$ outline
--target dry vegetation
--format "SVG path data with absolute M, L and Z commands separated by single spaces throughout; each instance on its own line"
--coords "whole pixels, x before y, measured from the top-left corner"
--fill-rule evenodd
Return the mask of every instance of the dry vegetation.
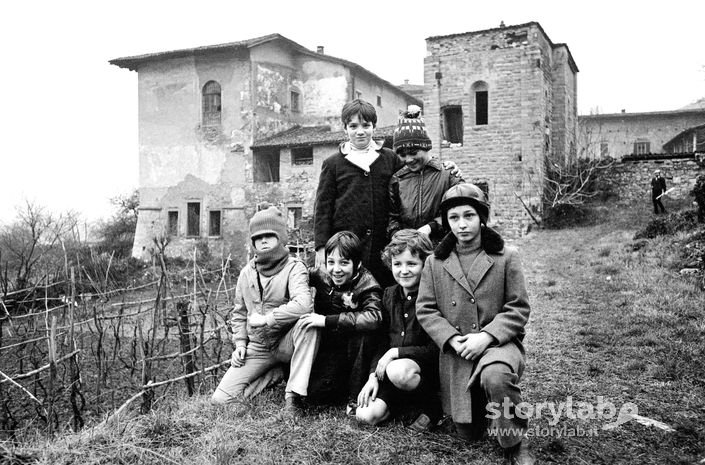
M 580 228 L 535 232 L 515 243 L 521 249 L 533 307 L 526 343 L 528 363 L 522 384 L 527 402 L 581 401 L 596 404 L 599 395 L 619 406 L 629 401 L 637 405 L 639 415 L 664 422 L 676 431 L 669 432 L 630 421 L 612 430 L 602 430 L 606 421 L 562 418 L 557 427 L 596 429 L 595 437 L 561 437 L 557 435 L 532 438 L 533 448 L 542 463 L 652 464 L 675 463 L 699 463 L 705 456 L 705 410 L 701 402 L 705 395 L 705 317 L 705 293 L 698 279 L 678 274 L 684 263 L 684 244 L 693 231 L 643 240 L 635 246 L 634 234 L 652 219 L 646 204 L 643 211 L 617 211 L 603 207 L 599 216 L 604 222 Z M 205 395 L 185 398 L 181 385 L 157 392 L 152 413 L 139 416 L 133 409 L 117 420 L 51 439 L 28 434 L 0 447 L 0 456 L 47 464 L 168 463 L 267 464 L 362 463 L 399 464 L 495 464 L 503 461 L 498 447 L 491 439 L 469 444 L 454 439 L 443 430 L 417 436 L 398 422 L 375 428 L 359 426 L 345 416 L 340 408 L 311 408 L 305 416 L 295 421 L 272 420 L 282 403 L 282 386 L 253 401 L 229 407 L 212 406 Z M 547 416 L 533 421 L 541 430 L 549 426 Z

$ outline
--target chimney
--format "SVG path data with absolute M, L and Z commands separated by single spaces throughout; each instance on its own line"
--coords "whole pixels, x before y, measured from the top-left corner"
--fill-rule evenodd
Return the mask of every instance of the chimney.
M 324 54 L 324 46 L 319 46 L 321 45 L 317 46 L 317 53 L 322 54 Z
M 409 79 L 405 79 L 404 81 L 404 85 L 408 85 L 409 83 Z

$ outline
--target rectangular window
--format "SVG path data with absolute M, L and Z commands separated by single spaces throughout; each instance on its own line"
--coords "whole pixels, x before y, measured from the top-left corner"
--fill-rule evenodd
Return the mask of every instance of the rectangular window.
M 475 94 L 475 113 L 476 125 L 488 125 L 488 91 L 476 91 Z
M 200 236 L 200 202 L 188 202 L 187 205 L 187 236 Z
M 302 216 L 302 207 L 290 206 L 287 209 L 287 227 L 291 229 L 295 229 L 300 227 Z
M 600 147 L 600 156 L 603 158 L 605 158 L 609 156 L 609 146 L 607 142 L 601 142 Z
M 299 93 L 295 91 L 291 91 L 290 95 L 291 105 L 291 111 L 294 112 L 299 112 L 301 111 L 300 106 L 300 95 Z
M 221 210 L 211 210 L 209 213 L 209 236 L 221 236 Z
M 377 98 L 377 106 L 381 107 L 382 105 L 382 97 L 378 95 Z
M 443 108 L 443 136 L 445 140 L 451 143 L 458 143 L 462 144 L 463 140 L 463 118 L 461 106 L 457 105 L 455 106 L 450 106 Z
M 296 147 L 291 149 L 291 157 L 292 165 L 313 165 L 313 147 Z
M 179 231 L 178 216 L 178 211 L 168 211 L 168 236 L 178 236 Z
M 254 161 L 254 175 L 253 173 L 254 182 L 280 182 L 279 172 L 280 164 L 280 151 L 277 149 L 264 149 L 262 150 L 255 150 L 253 155 Z
M 637 155 L 649 154 L 650 152 L 650 142 L 646 141 L 638 141 L 634 143 L 634 154 Z

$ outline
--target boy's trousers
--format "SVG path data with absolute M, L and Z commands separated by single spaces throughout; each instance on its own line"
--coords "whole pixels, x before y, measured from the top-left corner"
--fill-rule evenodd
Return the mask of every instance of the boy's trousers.
M 290 363 L 290 374 L 286 389 L 287 394 L 291 392 L 303 396 L 307 396 L 309 378 L 312 365 L 318 349 L 320 333 L 318 328 L 303 330 L 300 319 L 282 338 L 276 346 L 270 350 L 258 344 L 248 344 L 244 366 L 238 367 L 230 367 L 216 389 L 213 395 L 213 400 L 222 404 L 244 398 L 246 393 L 249 397 L 256 395 L 269 384 L 259 378 L 266 379 L 271 369 L 282 363 Z M 247 389 L 251 385 L 257 389 Z

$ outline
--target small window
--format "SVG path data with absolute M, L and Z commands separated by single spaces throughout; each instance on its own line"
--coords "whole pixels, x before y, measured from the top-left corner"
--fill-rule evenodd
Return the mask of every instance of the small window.
M 463 140 L 463 121 L 462 108 L 458 105 L 454 106 L 450 106 L 443 108 L 443 136 L 445 140 L 451 143 L 462 144 Z
M 179 231 L 178 216 L 178 211 L 168 211 L 168 236 L 178 236 Z
M 296 147 L 291 149 L 291 155 L 292 165 L 313 165 L 313 147 Z
M 488 125 L 488 91 L 477 91 L 475 94 L 475 107 L 476 125 Z
M 187 205 L 187 236 L 200 236 L 200 202 L 188 202 Z
M 209 81 L 204 85 L 202 93 L 203 126 L 209 126 L 220 125 L 221 121 L 221 87 L 216 81 Z
M 605 158 L 609 156 L 609 146 L 608 142 L 601 142 L 600 147 L 600 156 L 603 158 Z
M 378 95 L 377 98 L 377 106 L 381 107 L 382 105 L 382 97 Z
M 280 152 L 278 149 L 273 149 L 269 150 L 256 150 L 253 155 L 254 161 L 254 169 L 253 178 L 254 182 L 279 182 Z
M 638 141 L 634 143 L 634 154 L 637 155 L 649 154 L 650 152 L 650 142 L 648 141 Z
M 300 227 L 302 216 L 302 207 L 293 206 L 289 206 L 287 209 L 287 227 L 290 229 L 295 229 Z
M 221 210 L 211 210 L 209 213 L 209 236 L 221 236 Z
M 489 96 L 489 88 L 487 83 L 483 81 L 477 81 L 472 86 L 472 90 L 474 97 L 475 125 L 488 125 Z
M 300 96 L 299 92 L 291 90 L 290 95 L 290 107 L 292 112 L 299 112 L 301 111 L 300 102 Z

